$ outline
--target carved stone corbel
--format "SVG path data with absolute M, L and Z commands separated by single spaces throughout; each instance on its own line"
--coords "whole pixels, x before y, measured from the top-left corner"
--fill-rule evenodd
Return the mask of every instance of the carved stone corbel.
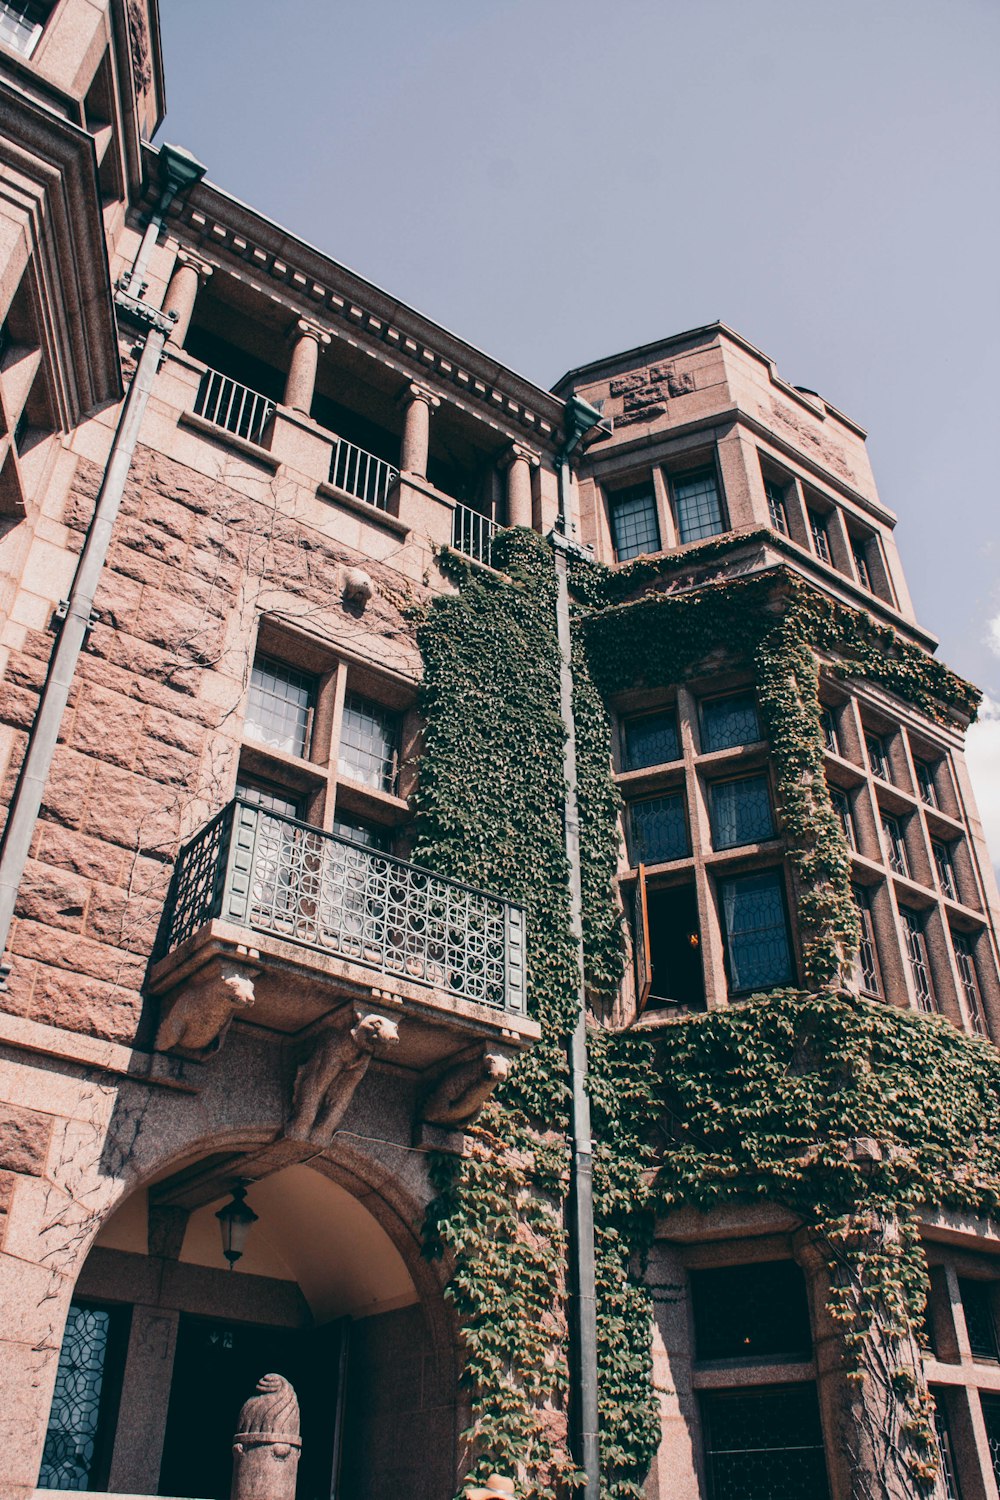
M 254 980 L 260 969 L 239 960 L 223 958 L 179 991 L 161 1020 L 155 1043 L 156 1049 L 162 1051 L 180 1050 L 202 1059 L 212 1055 L 220 1049 L 235 1015 L 250 1008 L 254 1002 Z
M 399 1043 L 398 1023 L 378 1013 L 359 1014 L 351 1011 L 352 1026 L 334 1024 L 319 1034 L 310 1050 L 298 1067 L 294 1081 L 291 1108 L 285 1134 L 289 1139 L 306 1140 L 320 1147 L 330 1145 L 336 1130 L 367 1070 L 375 1052 L 388 1049 Z
M 441 1126 L 460 1127 L 471 1123 L 498 1083 L 505 1079 L 510 1069 L 510 1058 L 501 1052 L 486 1050 L 457 1064 L 435 1081 L 421 1108 L 421 1117 L 425 1123 Z

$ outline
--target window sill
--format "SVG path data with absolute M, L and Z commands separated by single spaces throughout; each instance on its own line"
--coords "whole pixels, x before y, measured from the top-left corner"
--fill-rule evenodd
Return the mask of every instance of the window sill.
M 408 537 L 410 529 L 403 521 L 376 506 L 362 500 L 332 484 L 322 480 L 317 486 L 316 492 L 319 497 L 355 514 L 372 524 L 401 538 Z
M 179 424 L 183 425 L 239 453 L 273 472 L 278 470 L 281 460 L 269 450 L 221 427 L 192 412 L 185 411 L 181 413 L 178 419 Z

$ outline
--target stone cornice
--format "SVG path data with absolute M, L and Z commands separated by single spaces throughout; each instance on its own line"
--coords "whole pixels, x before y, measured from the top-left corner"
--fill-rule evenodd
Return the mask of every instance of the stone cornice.
M 356 342 L 412 379 L 419 374 L 422 383 L 434 382 L 436 393 L 453 404 L 456 400 L 513 437 L 512 429 L 530 432 L 535 443 L 551 452 L 562 442 L 563 401 L 503 366 L 343 266 L 207 182 L 201 182 L 170 213 L 171 233 L 249 283 L 257 283 L 267 295 L 287 297 L 290 308 L 318 318 L 322 309 L 331 334 L 349 330 Z M 144 159 L 147 170 L 147 203 L 157 194 L 157 151 L 145 146 Z

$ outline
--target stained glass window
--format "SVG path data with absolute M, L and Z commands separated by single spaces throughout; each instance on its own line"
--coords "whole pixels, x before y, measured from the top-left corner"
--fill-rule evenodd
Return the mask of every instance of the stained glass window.
M 398 715 L 357 694 L 349 693 L 345 698 L 338 765 L 341 774 L 357 782 L 384 791 L 393 791 L 395 784 L 398 757 L 399 725 Z
M 73 1491 L 86 1491 L 98 1482 L 95 1471 L 102 1402 L 113 1314 L 111 1310 L 73 1302 L 70 1307 L 58 1363 L 56 1379 L 38 1483 L 39 1488 Z
M 631 839 L 631 855 L 633 863 L 661 863 L 685 857 L 690 851 L 683 794 L 679 792 L 630 803 L 629 812 Z
M 710 788 L 710 804 L 713 846 L 718 850 L 765 840 L 775 836 L 767 776 L 761 775 L 730 781 L 713 783 Z
M 651 481 L 614 492 L 608 498 L 613 540 L 617 562 L 624 562 L 643 554 L 660 552 L 660 540 L 655 497 Z
M 626 720 L 623 727 L 624 735 L 625 764 L 627 769 L 633 769 L 664 764 L 680 758 L 681 750 L 675 709 L 671 708 L 651 714 Z
M 705 1437 L 706 1477 L 709 1500 L 827 1500 L 829 1492 L 816 1389 L 812 1383 L 790 1386 L 703 1393 L 700 1398 Z
M 272 747 L 296 756 L 306 755 L 314 699 L 315 679 L 284 663 L 265 657 L 258 657 L 253 666 L 246 724 L 247 735 Z
M 672 484 L 678 532 L 681 543 L 687 543 L 718 534 L 723 530 L 723 526 L 715 475 L 708 471 L 675 479 Z
M 716 698 L 704 700 L 701 705 L 702 748 L 705 753 L 757 742 L 761 736 L 756 704 L 753 693 L 747 691 Z
M 737 993 L 771 988 L 792 981 L 792 969 L 781 876 L 776 869 L 721 881 L 720 889 L 727 959 L 731 990 Z

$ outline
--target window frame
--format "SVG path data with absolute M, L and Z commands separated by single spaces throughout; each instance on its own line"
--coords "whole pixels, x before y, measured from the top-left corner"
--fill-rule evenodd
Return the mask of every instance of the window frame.
M 900 904 L 898 908 L 904 942 L 903 947 L 909 967 L 914 993 L 919 1009 L 925 1013 L 932 1014 L 938 1010 L 934 981 L 926 935 L 926 914 L 914 908 Z
M 624 564 L 642 556 L 656 555 L 664 550 L 664 542 L 654 480 L 651 474 L 647 480 L 640 480 L 628 485 L 621 485 L 614 489 L 603 485 L 610 538 L 616 564 Z M 644 547 L 629 551 L 625 556 L 619 542 L 616 509 L 630 498 L 638 498 L 640 492 L 650 502 L 647 517 L 652 519 L 653 533 L 656 544 L 652 551 Z
M 729 528 L 728 508 L 716 458 L 714 452 L 710 461 L 690 468 L 665 471 L 669 495 L 672 522 L 678 546 L 692 546 L 716 536 L 724 535 Z M 697 536 L 685 537 L 681 523 L 681 513 L 678 501 L 677 486 L 696 482 L 701 479 L 710 479 L 713 487 L 718 521 L 717 528 Z
M 719 916 L 719 926 L 722 939 L 729 998 L 767 992 L 785 985 L 795 984 L 796 976 L 796 958 L 790 921 L 787 885 L 783 868 L 775 865 L 765 865 L 731 875 L 719 876 L 715 881 Z M 732 952 L 732 935 L 726 919 L 726 890 L 734 885 L 770 876 L 777 894 L 783 926 L 787 963 L 786 976 L 762 987 L 759 983 L 740 985 L 735 982 Z
M 813 504 L 807 504 L 806 511 L 811 549 L 816 558 L 827 566 L 833 567 L 833 552 L 830 534 L 829 511 L 820 510 Z
M 700 751 L 702 755 L 715 754 L 723 751 L 744 748 L 761 743 L 764 737 L 761 724 L 760 711 L 753 685 L 742 688 L 738 688 L 726 693 L 709 695 L 698 699 L 697 712 Z M 749 699 L 752 705 L 756 728 L 756 738 L 751 740 L 743 739 L 733 740 L 721 745 L 709 745 L 706 727 L 706 709 L 711 710 L 720 704 L 740 698 Z
M 712 849 L 716 852 L 726 852 L 738 848 L 744 848 L 769 842 L 778 836 L 772 790 L 767 772 L 761 769 L 738 775 L 714 779 L 707 784 L 711 841 Z M 769 833 L 749 838 L 736 837 L 732 842 L 725 843 L 719 842 L 720 812 L 715 799 L 726 789 L 749 785 L 755 783 L 763 786 L 767 805 Z

